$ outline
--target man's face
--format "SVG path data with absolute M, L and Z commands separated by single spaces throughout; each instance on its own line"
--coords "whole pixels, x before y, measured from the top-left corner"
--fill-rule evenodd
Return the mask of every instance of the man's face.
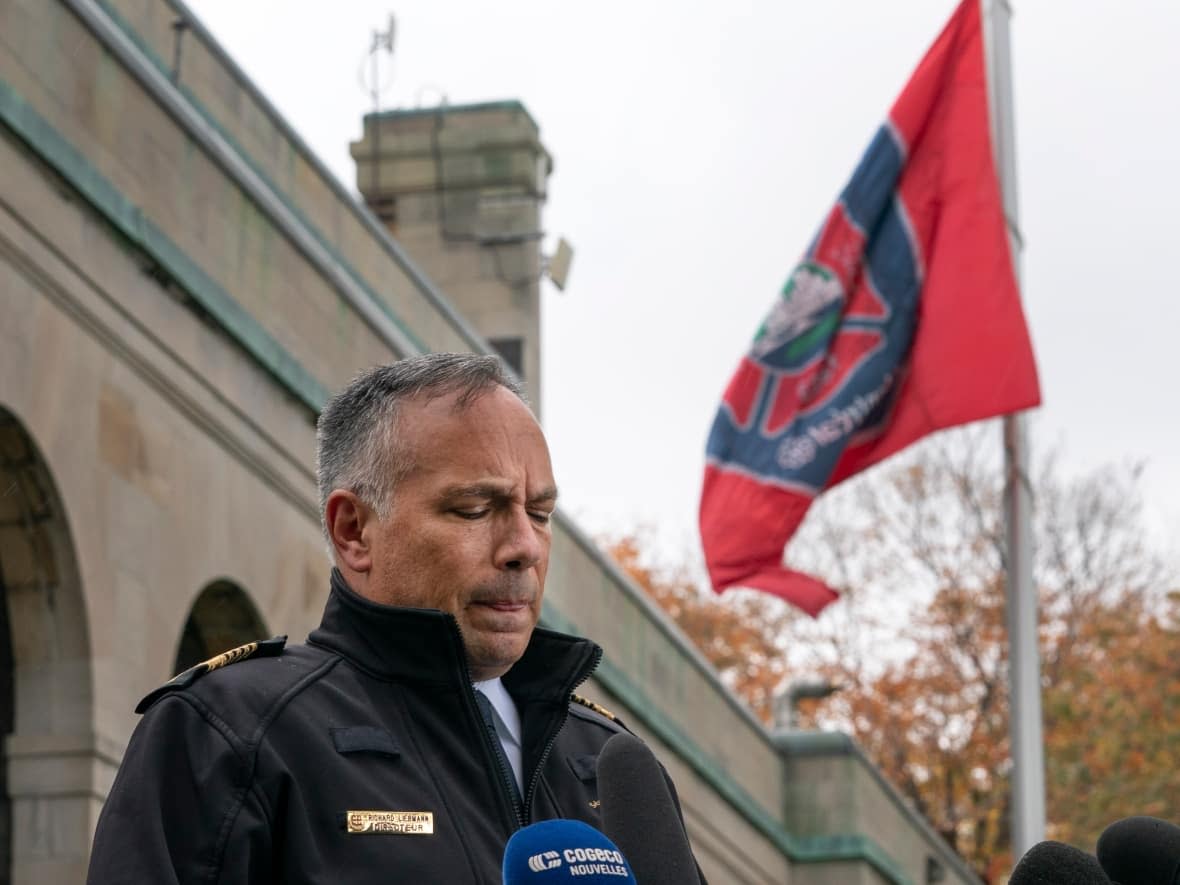
M 474 681 L 501 676 L 521 657 L 539 617 L 551 541 L 550 517 L 557 497 L 547 445 L 541 430 L 526 406 L 509 390 L 497 386 L 465 407 L 457 407 L 457 394 L 402 404 L 398 420 L 400 453 L 411 469 L 394 487 L 389 515 L 384 519 L 375 518 L 364 528 L 372 549 L 372 566 L 366 581 L 366 596 L 383 604 L 441 609 L 457 617 Z

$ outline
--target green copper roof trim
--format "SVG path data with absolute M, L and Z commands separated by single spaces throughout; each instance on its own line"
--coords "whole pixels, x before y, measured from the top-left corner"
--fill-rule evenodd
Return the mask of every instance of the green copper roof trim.
M 232 147 L 244 162 L 300 222 L 317 242 L 324 248 L 374 304 L 423 353 L 432 350 L 404 322 L 383 297 L 375 291 L 351 264 L 292 201 L 286 192 L 278 187 L 254 159 L 196 97 L 182 80 L 173 84 L 176 88 L 209 125 Z M 172 70 L 135 29 L 105 0 L 93 0 L 136 46 L 145 57 L 163 74 L 170 75 Z
M 90 164 L 72 145 L 46 121 L 5 81 L 0 78 L 0 121 L 83 197 L 124 238 L 147 254 L 249 354 L 287 390 L 317 415 L 329 396 L 328 391 L 231 296 L 214 281 L 143 213 Z
M 797 842 L 802 843 L 802 853 L 792 858 L 796 863 L 803 864 L 828 863 L 844 861 L 863 862 L 875 869 L 886 881 L 898 885 L 916 885 L 892 857 L 874 840 L 861 834 L 837 834 L 796 838 Z
M 538 131 L 540 127 L 521 101 L 514 99 L 462 104 L 449 104 L 426 108 L 392 109 L 364 115 L 364 119 L 401 119 L 436 115 L 440 114 L 467 113 L 502 110 L 523 113 Z
M 978 876 L 932 827 L 928 821 L 903 799 L 897 789 L 872 762 L 858 743 L 849 735 L 842 732 L 824 731 L 782 730 L 773 733 L 770 738 L 780 752 L 789 758 L 805 758 L 811 756 L 837 757 L 845 755 L 866 771 L 902 817 L 908 820 L 915 829 L 925 835 L 932 852 L 936 854 L 966 882 L 980 882 Z
M 779 821 L 756 801 L 721 768 L 712 757 L 705 753 L 681 727 L 654 704 L 640 685 L 618 666 L 604 658 L 594 676 L 627 706 L 631 712 L 693 768 L 699 776 L 754 826 L 792 862 L 806 864 L 848 861 L 868 863 L 892 885 L 915 885 L 896 861 L 872 839 L 861 834 L 842 834 L 801 837 L 788 833 Z M 542 625 L 562 632 L 578 634 L 577 626 L 547 601 L 542 601 Z

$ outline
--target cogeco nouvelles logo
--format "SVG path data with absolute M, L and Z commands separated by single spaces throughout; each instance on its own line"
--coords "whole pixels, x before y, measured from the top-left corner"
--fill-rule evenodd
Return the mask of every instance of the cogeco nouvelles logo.
M 562 852 L 548 851 L 528 857 L 528 869 L 538 873 L 555 869 L 565 864 L 570 877 L 591 876 L 613 876 L 626 877 L 631 876 L 620 851 L 594 847 L 564 849 Z

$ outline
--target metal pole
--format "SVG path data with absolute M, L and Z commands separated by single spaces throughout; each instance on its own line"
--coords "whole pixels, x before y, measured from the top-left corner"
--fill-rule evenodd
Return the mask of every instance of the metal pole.
M 1004 417 L 1005 488 L 1004 493 L 1007 547 L 1006 601 L 1009 648 L 1010 741 L 1013 764 L 1011 807 L 1011 834 L 1014 857 L 1020 858 L 1028 849 L 1045 838 L 1045 789 L 1037 594 L 1032 572 L 1033 534 L 1027 424 L 1023 413 Z M 1013 11 L 1006 0 L 980 0 L 982 7 L 994 149 L 1014 268 L 1020 281 L 1022 242 L 1018 224 L 1018 214 L 1009 22 Z
M 381 43 L 381 33 L 374 29 L 372 36 L 371 54 L 372 70 L 371 74 L 372 78 L 371 96 L 373 107 L 373 124 L 372 135 L 373 145 L 372 188 L 372 202 L 375 207 L 381 199 L 380 188 L 380 131 L 381 127 L 380 114 L 379 51 Z

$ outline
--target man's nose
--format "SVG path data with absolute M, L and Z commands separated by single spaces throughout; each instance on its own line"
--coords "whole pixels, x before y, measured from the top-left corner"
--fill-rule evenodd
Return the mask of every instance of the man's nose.
M 501 515 L 501 530 L 495 554 L 495 564 L 499 569 L 526 570 L 537 564 L 544 554 L 546 547 L 545 541 L 530 515 L 522 508 L 513 508 Z

